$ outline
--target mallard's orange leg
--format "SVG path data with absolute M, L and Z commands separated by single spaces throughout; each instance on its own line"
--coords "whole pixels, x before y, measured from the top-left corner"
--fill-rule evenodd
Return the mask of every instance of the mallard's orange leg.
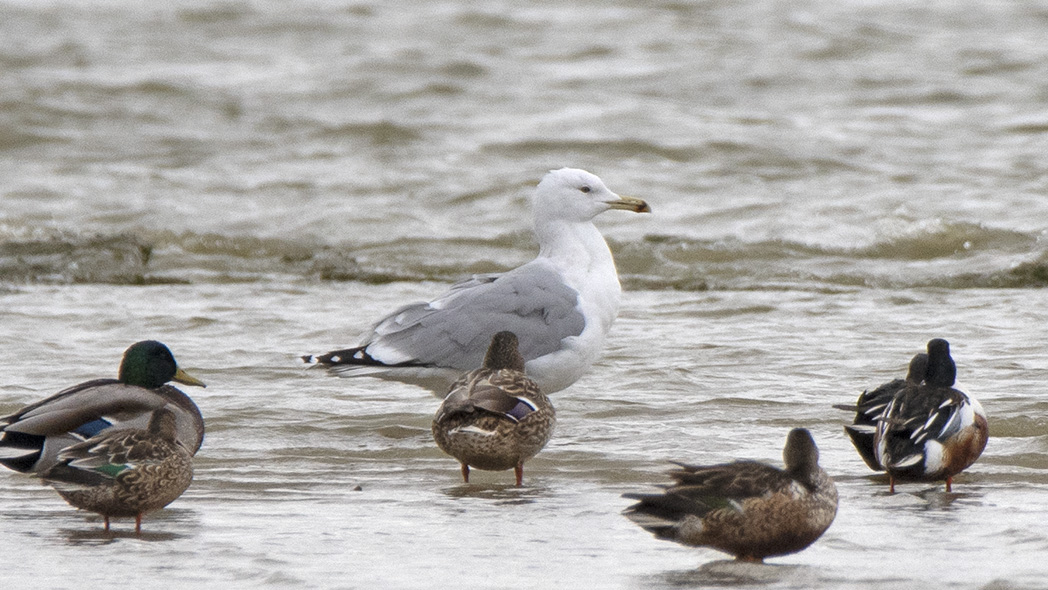
M 948 476 L 946 479 L 946 491 L 948 492 L 952 492 L 952 476 Z
M 103 515 L 104 517 L 104 531 L 109 533 L 110 529 L 110 523 L 108 515 Z
M 522 486 L 523 476 L 523 464 L 519 464 L 514 467 L 514 471 L 516 478 L 516 486 Z
M 141 532 L 142 513 L 138 513 L 137 515 L 136 513 L 135 530 L 136 534 L 140 536 Z
M 463 463 L 461 466 L 461 471 L 464 482 L 467 483 L 469 482 L 469 474 L 470 470 L 468 464 Z

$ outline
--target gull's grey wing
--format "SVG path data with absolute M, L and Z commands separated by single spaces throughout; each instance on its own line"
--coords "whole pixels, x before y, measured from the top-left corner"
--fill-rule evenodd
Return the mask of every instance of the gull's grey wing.
M 530 263 L 504 274 L 476 276 L 455 285 L 443 296 L 430 302 L 404 306 L 377 324 L 365 351 L 372 357 L 386 364 L 406 363 L 469 370 L 481 366 L 492 335 L 507 329 L 517 335 L 521 353 L 527 361 L 560 349 L 562 339 L 581 334 L 586 324 L 578 304 L 578 292 L 564 283 L 560 275 L 547 264 Z

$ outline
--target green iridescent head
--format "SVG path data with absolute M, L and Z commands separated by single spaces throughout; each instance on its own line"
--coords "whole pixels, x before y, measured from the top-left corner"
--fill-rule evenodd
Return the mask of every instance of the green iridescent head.
M 126 350 L 120 367 L 119 380 L 125 383 L 151 389 L 157 388 L 171 381 L 175 381 L 187 385 L 206 387 L 204 383 L 182 371 L 177 365 L 173 355 L 165 344 L 155 341 L 149 340 L 136 343 Z

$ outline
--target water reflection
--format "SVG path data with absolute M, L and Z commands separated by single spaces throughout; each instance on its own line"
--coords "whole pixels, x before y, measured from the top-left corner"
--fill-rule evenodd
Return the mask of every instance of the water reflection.
M 187 532 L 199 530 L 202 526 L 199 515 L 196 510 L 182 507 L 169 507 L 148 514 L 143 518 L 141 534 L 136 534 L 133 517 L 110 519 L 110 530 L 105 532 L 103 516 L 77 509 L 54 515 L 55 519 L 60 518 L 64 521 L 55 529 L 57 538 L 64 539 L 69 545 L 105 545 L 120 539 L 136 539 L 146 541 L 169 541 L 191 537 Z
M 526 481 L 524 486 L 518 487 L 511 482 L 506 484 L 463 484 L 442 489 L 444 495 L 450 498 L 473 498 L 493 501 L 497 505 L 517 505 L 534 503 L 537 499 L 548 496 L 553 491 L 547 486 L 541 485 L 537 486 L 528 485 Z
M 130 528 L 125 529 L 112 526 L 109 532 L 104 530 L 100 518 L 96 526 L 89 529 L 62 529 L 58 531 L 60 537 L 65 539 L 70 546 L 84 546 L 107 545 L 123 539 L 151 542 L 164 541 L 172 541 L 178 539 L 187 538 L 187 535 L 158 530 L 157 531 L 143 530 L 140 534 L 136 534 L 132 523 Z
M 676 588 L 711 587 L 762 586 L 787 583 L 792 587 L 815 587 L 818 576 L 818 568 L 804 565 L 782 565 L 771 563 L 758 564 L 731 560 L 717 560 L 703 564 L 694 570 L 671 571 L 660 574 L 653 579 L 646 578 L 638 587 L 651 587 L 654 580 L 656 587 Z

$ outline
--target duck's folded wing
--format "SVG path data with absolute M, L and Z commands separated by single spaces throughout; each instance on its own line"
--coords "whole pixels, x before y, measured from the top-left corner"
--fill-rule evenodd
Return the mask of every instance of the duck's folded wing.
M 693 466 L 679 463 L 680 468 L 669 473 L 678 482 L 670 489 L 682 494 L 698 498 L 717 498 L 740 499 L 762 496 L 770 491 L 774 491 L 790 484 L 793 480 L 783 470 L 757 461 L 738 461 L 731 463 L 709 466 Z
M 672 539 L 676 537 L 682 521 L 689 515 L 702 518 L 715 507 L 702 499 L 683 494 L 676 493 L 676 490 L 668 490 L 664 493 L 656 494 L 647 494 L 633 493 L 623 494 L 624 498 L 638 501 L 626 509 L 623 514 L 638 525 L 660 538 Z
M 40 476 L 59 491 L 73 491 L 103 485 L 113 481 L 113 476 L 100 471 L 76 468 L 64 463 L 58 463 Z
M 43 436 L 72 432 L 85 425 L 102 419 L 112 423 L 130 419 L 164 406 L 167 400 L 149 390 L 112 380 L 97 382 L 91 386 L 60 393 L 8 417 L 9 423 L 3 426 L 4 431 Z
M 530 413 L 537 411 L 537 406 L 527 398 L 511 395 L 501 388 L 489 385 L 475 388 L 471 396 L 471 401 L 475 407 L 491 413 L 506 417 L 517 423 Z
M 42 407 L 50 405 L 61 405 L 69 398 L 82 391 L 97 387 L 113 384 L 119 384 L 120 381 L 113 379 L 99 379 L 82 383 L 68 388 L 40 401 L 24 406 L 16 412 L 0 419 L 0 426 L 12 423 L 17 421 L 23 416 L 31 413 Z
M 929 412 L 924 423 L 915 428 L 911 436 L 914 445 L 918 445 L 928 439 L 943 440 L 960 431 L 962 425 L 963 411 L 968 402 L 963 394 L 955 390 L 950 390 L 950 394 L 945 396 L 935 408 Z

